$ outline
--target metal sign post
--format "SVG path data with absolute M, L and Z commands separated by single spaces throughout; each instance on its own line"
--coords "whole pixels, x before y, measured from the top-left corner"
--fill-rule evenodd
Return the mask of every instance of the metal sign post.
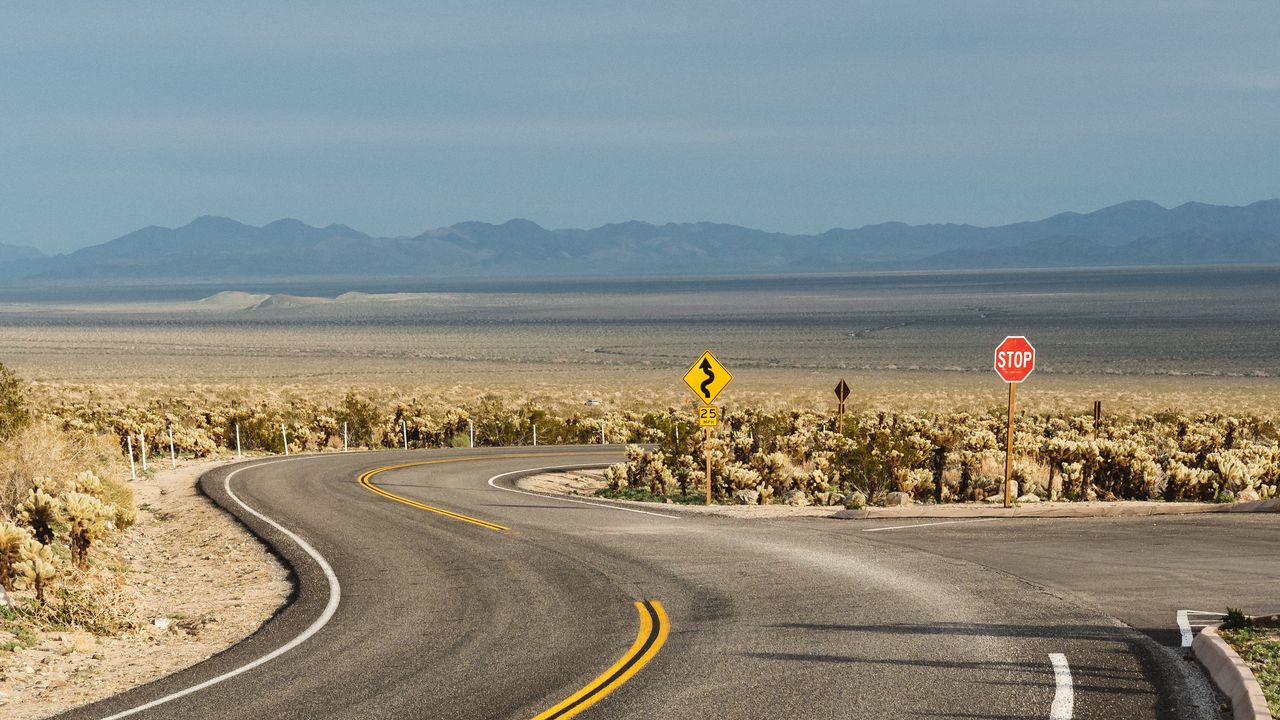
M 1016 385 L 1022 382 L 1033 372 L 1035 365 L 1035 348 L 1022 336 L 1008 336 L 998 345 L 995 351 L 994 370 L 1009 386 L 1008 429 L 1006 448 L 1006 467 L 1004 491 L 1004 508 L 1010 508 L 1012 503 L 1011 483 L 1012 479 L 1012 459 L 1014 443 L 1015 391 Z
M 842 377 L 835 388 L 835 394 L 838 400 L 838 432 L 843 435 L 843 423 L 845 411 L 845 402 L 850 394 L 850 389 L 845 381 Z
M 732 379 L 732 375 L 709 350 L 706 350 L 684 374 L 683 380 L 690 389 L 705 405 L 698 410 L 699 425 L 704 428 L 704 453 L 706 464 L 706 506 L 712 504 L 711 451 L 711 443 L 713 428 L 719 424 L 719 409 L 711 404 Z

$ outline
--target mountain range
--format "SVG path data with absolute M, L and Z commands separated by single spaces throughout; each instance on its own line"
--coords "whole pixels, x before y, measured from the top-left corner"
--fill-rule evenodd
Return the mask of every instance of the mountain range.
M 808 235 L 791 235 L 711 222 L 654 224 L 632 221 L 586 229 L 547 229 L 522 218 L 499 224 L 465 222 L 412 236 L 374 237 L 340 224 L 319 228 L 288 218 L 259 227 L 208 215 L 179 228 L 147 227 L 107 242 L 53 257 L 21 245 L 0 244 L 0 278 L 11 284 L 106 282 L 201 282 L 288 279 L 519 277 L 718 275 L 852 271 L 1280 263 L 1280 198 L 1239 207 L 1188 203 L 1170 209 L 1148 201 L 1130 201 L 1088 213 L 1065 212 L 1040 220 L 990 227 L 956 224 L 909 225 L 893 222 Z

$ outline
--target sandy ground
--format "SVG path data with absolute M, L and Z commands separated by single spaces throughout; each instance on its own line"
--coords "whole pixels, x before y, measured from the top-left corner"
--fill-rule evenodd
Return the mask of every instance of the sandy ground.
M 218 463 L 180 465 L 134 484 L 139 509 L 137 523 L 115 547 L 102 549 L 96 560 L 124 574 L 127 594 L 134 598 L 137 628 L 118 637 L 96 638 L 86 633 L 44 632 L 35 647 L 0 654 L 0 718 L 24 719 L 44 717 L 168 675 L 211 656 L 253 633 L 286 601 L 292 588 L 285 568 L 251 534 L 195 491 L 195 479 Z
M 714 505 L 710 506 L 665 504 L 662 509 L 682 512 L 742 518 L 829 517 L 843 507 L 797 507 L 778 504 L 745 506 L 741 505 Z M 591 496 L 606 485 L 600 469 L 559 473 L 546 473 L 522 478 L 517 481 L 517 486 L 530 491 L 581 496 Z M 597 498 L 599 502 L 633 505 L 653 510 L 658 507 L 655 503 Z

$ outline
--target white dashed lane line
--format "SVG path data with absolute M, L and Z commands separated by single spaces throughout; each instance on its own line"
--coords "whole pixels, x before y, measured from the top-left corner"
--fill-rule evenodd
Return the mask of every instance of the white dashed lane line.
M 1073 683 L 1069 665 L 1065 655 L 1060 653 L 1049 654 L 1050 661 L 1053 667 L 1056 687 L 1053 701 L 1050 712 L 1050 720 L 1072 720 L 1074 711 L 1074 694 Z

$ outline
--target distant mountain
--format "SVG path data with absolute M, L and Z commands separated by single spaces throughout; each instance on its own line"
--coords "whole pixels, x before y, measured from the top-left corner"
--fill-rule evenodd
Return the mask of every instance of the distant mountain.
M 33 247 L 0 243 L 0 263 L 9 263 L 21 261 L 28 261 L 40 259 L 46 257 L 44 253 Z
M 0 247 L 0 277 L 24 281 L 191 282 L 284 279 L 627 276 L 736 274 L 910 269 L 1280 263 L 1280 199 L 1239 207 L 1189 203 L 1170 209 L 1145 201 L 1127 202 L 1089 213 L 1063 213 L 1037 221 L 990 227 L 954 224 L 909 225 L 891 222 L 854 229 L 835 229 L 816 235 L 789 235 L 709 222 L 656 225 L 634 221 L 586 229 L 549 229 L 519 218 L 499 225 L 468 221 L 411 237 L 373 237 L 341 224 L 318 228 L 289 218 L 256 228 L 227 218 L 204 216 L 180 228 L 147 227 L 111 241 L 49 258 L 30 248 Z

